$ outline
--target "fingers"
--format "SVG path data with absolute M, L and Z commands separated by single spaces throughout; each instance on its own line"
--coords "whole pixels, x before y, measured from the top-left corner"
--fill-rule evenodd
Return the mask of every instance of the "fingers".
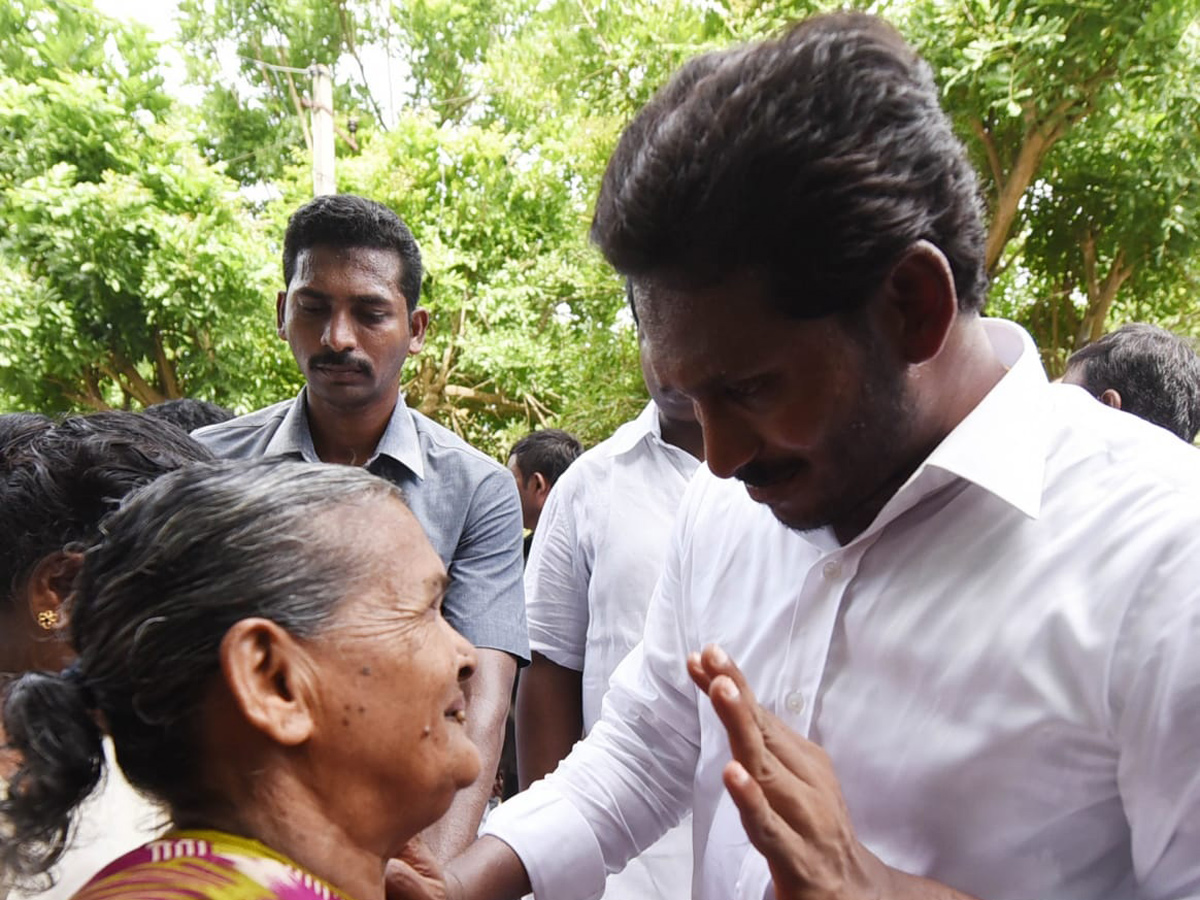
M 445 900 L 446 892 L 440 865 L 424 841 L 418 836 L 410 840 L 401 851 L 399 858 L 389 861 L 386 874 L 386 890 L 387 900 Z
M 734 661 L 717 644 L 709 644 L 701 651 L 688 654 L 687 665 L 690 676 L 698 688 L 713 698 L 713 683 L 721 674 L 732 680 L 737 690 L 751 711 L 757 727 L 762 733 L 762 740 L 767 750 L 779 758 L 784 767 L 800 774 L 806 773 L 815 768 L 826 768 L 823 755 L 816 746 L 798 736 L 778 717 L 757 702 L 746 678 Z M 752 773 L 756 772 L 751 760 L 741 756 L 735 751 L 734 756 L 742 761 Z M 728 729 L 731 724 L 722 718 L 723 723 Z
M 692 652 L 687 655 L 686 663 L 688 672 L 693 681 L 696 685 L 703 693 L 707 694 L 710 688 L 711 680 L 701 661 L 701 654 L 698 652 Z
M 398 859 L 389 860 L 386 872 L 386 900 L 446 900 L 445 887 L 441 880 Z
M 762 776 L 769 765 L 768 754 L 763 734 L 756 716 L 756 703 L 742 693 L 730 677 L 720 674 L 712 680 L 709 693 L 713 708 L 726 730 L 733 758 L 739 762 L 756 778 Z
M 712 680 L 721 675 L 727 676 L 733 681 L 739 692 L 748 698 L 751 705 L 756 705 L 753 693 L 743 673 L 725 651 L 718 644 L 709 644 L 699 653 L 693 653 L 688 655 L 688 670 L 698 687 L 708 693 Z
M 832 776 L 832 769 L 823 751 L 815 744 L 803 738 L 791 729 L 773 713 L 760 706 L 757 717 L 767 751 L 777 759 L 783 767 L 810 783 L 827 773 Z
M 751 843 L 767 860 L 775 895 L 782 900 L 810 895 L 806 859 L 808 848 L 802 835 L 773 808 L 770 800 L 760 784 L 735 760 L 727 764 L 723 772 L 723 781 L 738 810 L 743 827 Z
M 761 786 L 738 761 L 734 760 L 726 765 L 723 771 L 723 781 L 733 801 L 738 808 L 743 826 L 752 844 L 769 859 L 786 849 L 787 837 L 795 834 L 772 807 Z
M 833 778 L 832 770 L 820 748 L 803 738 L 755 700 L 744 676 L 734 662 L 718 647 L 710 644 L 701 654 L 691 654 L 689 668 L 698 686 L 705 685 L 714 710 L 727 732 L 732 756 L 753 781 L 768 807 L 774 811 L 776 822 L 782 821 L 793 827 L 806 827 L 811 821 L 811 807 L 818 786 Z

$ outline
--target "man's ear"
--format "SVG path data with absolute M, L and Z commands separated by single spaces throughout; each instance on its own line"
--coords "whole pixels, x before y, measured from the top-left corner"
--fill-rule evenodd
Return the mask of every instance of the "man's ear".
M 1102 392 L 1097 399 L 1103 404 L 1118 410 L 1122 409 L 1122 399 L 1120 394 L 1116 389 L 1110 388 Z
M 531 477 L 533 491 L 535 495 L 543 504 L 551 486 L 545 475 L 539 472 L 535 472 Z
M 82 564 L 83 555 L 79 552 L 60 550 L 43 557 L 35 566 L 28 579 L 26 591 L 30 613 L 36 622 L 53 622 L 53 626 L 43 630 L 58 632 L 65 628 L 67 621 L 65 602 L 71 592 L 75 578 Z
M 219 649 L 222 672 L 232 699 L 249 724 L 280 745 L 297 746 L 308 740 L 316 726 L 315 711 L 316 681 L 310 657 L 304 649 L 289 633 L 272 621 L 260 618 L 248 618 L 236 622 L 224 635 Z
M 410 314 L 410 335 L 408 353 L 413 354 L 418 353 L 424 346 L 429 319 L 427 310 L 419 307 Z
M 277 317 L 277 333 L 280 338 L 286 340 L 285 325 L 285 321 L 287 294 L 286 290 L 282 290 L 277 293 L 276 309 Z
M 931 360 L 940 353 L 958 313 L 958 300 L 949 263 L 940 250 L 923 239 L 910 247 L 893 267 L 886 282 L 887 297 L 894 312 L 895 331 L 902 357 L 908 364 L 919 364 Z

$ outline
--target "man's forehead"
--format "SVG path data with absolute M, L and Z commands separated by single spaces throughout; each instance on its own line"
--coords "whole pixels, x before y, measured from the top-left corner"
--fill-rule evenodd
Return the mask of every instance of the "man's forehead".
M 780 315 L 768 301 L 770 288 L 768 280 L 758 272 L 748 269 L 728 274 L 718 279 L 698 279 L 668 271 L 630 279 L 633 302 L 640 322 L 652 326 L 665 326 L 677 321 L 698 323 L 696 317 L 718 314 L 724 316 L 767 315 Z
M 299 251 L 296 258 L 296 270 L 299 277 L 307 279 L 320 276 L 327 269 L 351 266 L 368 272 L 374 276 L 398 284 L 403 270 L 403 262 L 399 253 L 392 249 L 363 246 L 342 246 L 327 244 L 317 244 Z

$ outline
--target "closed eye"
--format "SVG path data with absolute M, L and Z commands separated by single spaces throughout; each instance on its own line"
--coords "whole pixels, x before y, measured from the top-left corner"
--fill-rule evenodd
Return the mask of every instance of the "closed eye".
M 764 393 L 769 385 L 769 378 L 765 375 L 750 378 L 729 384 L 725 388 L 725 393 L 731 398 L 737 400 L 752 399 Z

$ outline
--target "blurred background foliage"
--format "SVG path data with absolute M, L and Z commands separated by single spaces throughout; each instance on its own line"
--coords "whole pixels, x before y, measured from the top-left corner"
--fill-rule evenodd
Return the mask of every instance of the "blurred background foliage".
M 405 370 L 408 401 L 499 457 L 529 428 L 552 424 L 574 430 L 589 444 L 603 438 L 644 403 L 635 338 L 620 282 L 586 240 L 590 209 L 606 160 L 623 125 L 681 61 L 702 50 L 762 36 L 834 3 L 787 0 L 179 0 L 176 21 L 184 74 L 167 77 L 162 48 L 143 26 L 105 16 L 83 0 L 0 0 L 0 408 L 44 410 L 134 408 L 169 397 L 192 395 L 246 411 L 293 394 L 301 380 L 272 323 L 286 215 L 311 195 L 308 65 L 323 62 L 334 70 L 339 188 L 387 202 L 410 223 L 427 259 L 423 301 L 433 316 L 431 340 Z M 976 163 L 989 216 L 988 267 L 994 283 L 989 312 L 1017 319 L 1032 331 L 1053 374 L 1069 352 L 1125 320 L 1153 321 L 1183 333 L 1199 333 L 1200 108 L 1192 86 L 1200 75 L 1200 0 L 896 0 L 856 5 L 891 18 L 930 61 L 960 135 Z

